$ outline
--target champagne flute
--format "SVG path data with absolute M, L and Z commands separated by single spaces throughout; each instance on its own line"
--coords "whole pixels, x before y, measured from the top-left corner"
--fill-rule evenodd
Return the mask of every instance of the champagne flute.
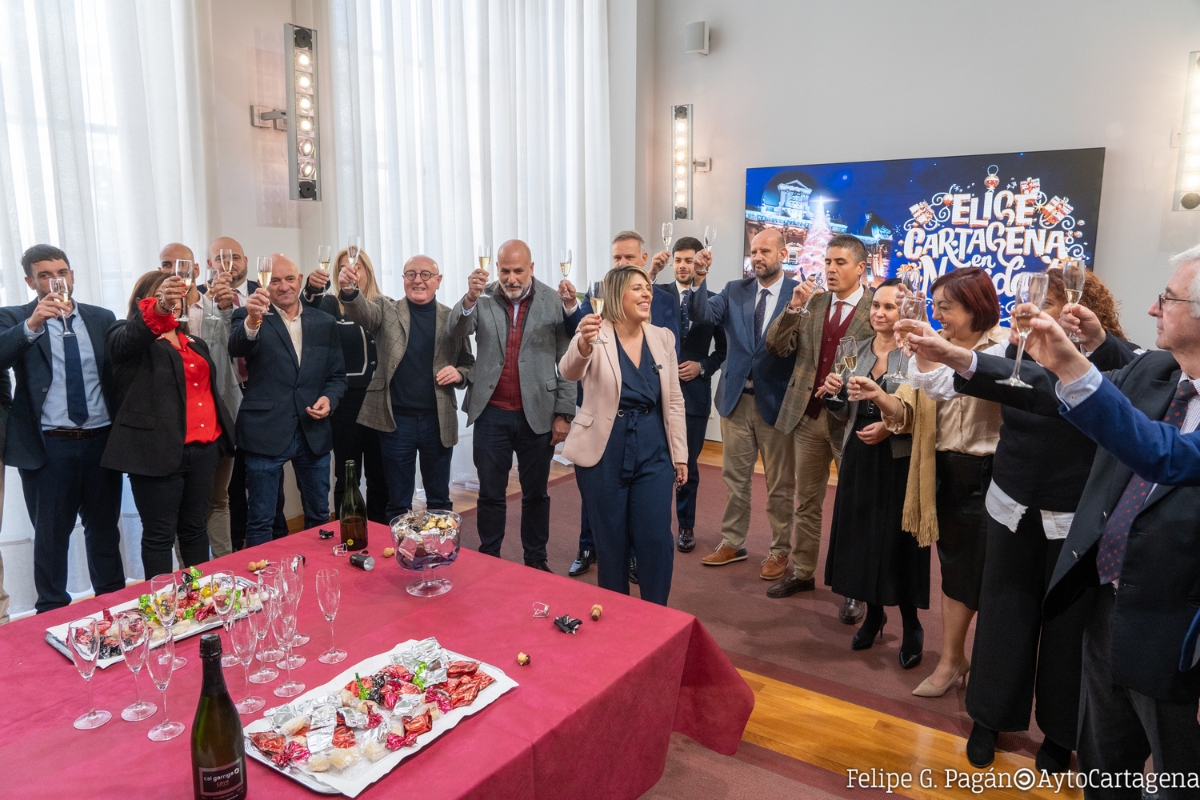
M 662 224 L 662 238 L 664 246 L 664 249 L 670 252 L 670 245 L 673 238 L 673 222 L 667 222 Z
M 49 281 L 49 289 L 50 293 L 59 295 L 64 304 L 69 301 L 69 290 L 66 278 L 56 277 L 52 277 Z M 60 309 L 60 317 L 63 327 L 63 337 L 74 337 L 76 334 L 67 327 L 65 310 Z
M 351 274 L 356 278 L 348 288 L 353 291 L 358 289 L 357 272 L 357 264 L 361 254 L 361 236 L 355 235 L 351 235 L 348 240 L 346 249 L 347 261 L 347 267 L 352 270 Z
M 272 586 L 260 584 L 248 589 L 256 594 L 262 613 L 251 614 L 250 620 L 254 631 L 259 652 L 256 657 L 260 663 L 259 668 L 249 675 L 249 681 L 258 684 L 267 683 L 278 677 L 279 672 L 264 659 L 265 648 L 263 647 L 266 637 L 269 632 L 272 619 L 277 611 L 276 596 L 276 589 Z M 281 652 L 274 660 L 278 661 L 282 656 Z
M 478 258 L 479 268 L 488 274 L 488 280 L 490 280 L 491 248 L 489 245 L 480 245 L 478 249 Z
M 1062 274 L 1067 307 L 1078 305 L 1086 284 L 1086 269 L 1080 259 L 1064 259 L 1061 263 Z M 1067 336 L 1071 341 L 1078 344 L 1082 342 L 1077 333 L 1073 331 Z
M 331 259 L 332 246 L 324 245 L 319 245 L 317 254 L 318 266 L 321 272 L 328 276 L 329 274 L 329 266 Z M 323 293 L 329 293 L 329 283 Z
M 184 321 L 187 317 L 186 300 L 188 292 L 195 286 L 195 276 L 194 263 L 187 259 L 176 259 L 174 269 L 174 275 L 182 279 L 184 283 L 184 294 L 180 301 L 174 308 L 176 321 Z
M 279 613 L 273 618 L 272 627 L 279 642 L 283 642 L 287 656 L 280 663 L 287 668 L 287 680 L 273 690 L 275 695 L 281 697 L 293 697 L 303 692 L 306 684 L 294 680 L 291 673 L 292 668 L 290 659 L 296 625 L 297 598 L 285 590 L 280 597 Z
M 206 294 L 208 301 L 208 306 L 209 310 L 205 318 L 211 320 L 220 320 L 220 316 L 217 312 L 218 308 L 216 301 L 212 299 L 213 284 L 221 273 L 219 266 L 206 266 L 204 284 L 207 288 Z
M 1018 275 L 1014 280 L 1014 294 L 1017 304 L 1032 304 L 1035 308 L 1040 309 L 1045 298 L 1048 276 L 1045 272 L 1035 273 L 1026 272 Z M 1031 329 L 1032 314 L 1019 314 L 1013 313 L 1012 320 L 1018 331 L 1019 341 L 1013 373 L 1009 378 L 997 380 L 998 384 L 1024 388 L 1033 388 L 1029 385 L 1020 379 L 1019 374 L 1027 337 Z
M 97 630 L 97 620 L 90 618 L 84 618 L 69 623 L 67 638 L 72 659 L 79 673 L 84 679 L 87 686 L 89 711 L 75 720 L 73 724 L 76 729 L 85 730 L 97 728 L 111 719 L 111 713 L 105 710 L 95 710 L 91 680 L 94 673 L 99 655 L 101 640 Z
M 329 650 L 317 657 L 321 663 L 330 664 L 338 663 L 346 659 L 347 655 L 346 651 L 336 648 L 334 636 L 334 620 L 338 611 L 340 600 L 340 584 L 338 571 L 334 569 L 322 569 L 316 575 L 316 588 L 319 607 L 330 625 L 331 635 L 331 645 Z
M 852 337 L 847 336 L 840 339 L 839 344 L 844 362 L 849 372 L 853 373 L 857 363 L 857 341 Z
M 233 250 L 229 248 L 222 248 L 218 250 L 218 263 L 221 271 L 228 274 L 232 274 L 233 268 Z
M 706 226 L 703 237 L 704 246 L 706 250 L 711 251 L 712 246 L 715 242 L 717 231 L 716 226 Z
M 303 593 L 305 560 L 302 555 L 296 554 L 284 559 L 284 569 L 282 573 L 282 578 L 290 592 L 294 582 L 297 608 Z M 297 647 L 305 645 L 310 641 L 310 637 L 301 633 L 296 633 L 293 645 Z M 297 655 L 298 662 L 293 663 L 293 667 L 297 667 L 303 664 L 305 659 Z
M 234 704 L 240 714 L 251 714 L 265 707 L 265 701 L 262 697 L 250 695 L 249 666 L 253 659 L 257 640 L 255 629 L 256 625 L 249 617 L 263 613 L 261 606 L 257 609 L 248 607 L 233 619 L 230 629 L 230 637 L 236 657 L 243 667 L 245 697 Z
M 260 287 L 269 291 L 273 270 L 273 259 L 269 256 L 259 256 L 256 263 L 257 281 Z M 269 306 L 263 315 L 274 315 Z
M 174 669 L 174 664 L 179 660 L 175 654 L 175 642 L 171 627 L 151 627 L 148 639 L 147 670 L 160 693 L 163 713 L 163 721 L 151 729 L 147 735 L 150 740 L 160 742 L 172 739 L 180 735 L 186 727 L 180 721 L 169 721 L 167 714 L 166 691 Z
M 561 272 L 564 278 L 568 278 L 572 268 L 572 251 L 569 249 L 564 249 L 560 251 L 560 258 L 559 260 Z
M 265 602 L 269 603 L 268 609 L 272 621 L 278 610 L 278 600 L 282 592 L 282 580 L 280 568 L 272 565 L 258 571 L 258 583 L 260 594 Z M 266 665 L 276 663 L 285 656 L 282 645 L 274 635 L 273 627 L 269 624 L 267 630 L 267 635 L 272 638 L 272 644 L 264 648 L 257 658 Z M 271 679 L 278 676 L 277 672 Z
M 591 289 L 589 295 L 591 303 L 594 313 L 602 316 L 602 312 L 605 300 L 604 295 L 604 280 L 592 282 Z
M 151 581 L 151 593 L 152 603 L 156 616 L 163 627 L 170 628 L 177 622 L 178 594 L 178 587 L 173 573 L 154 576 Z M 173 669 L 179 669 L 187 664 L 186 658 L 182 656 L 174 656 Z
M 825 291 L 826 282 L 825 281 L 825 275 L 823 270 L 818 270 L 812 274 L 813 282 L 813 293 L 805 303 L 799 312 L 803 315 L 809 314 L 809 306 L 816 295 Z
M 133 673 L 135 682 L 135 702 L 122 711 L 121 716 L 126 721 L 140 721 L 154 714 L 157 710 L 157 705 L 141 699 L 138 675 L 146 660 L 149 642 L 148 633 L 149 623 L 145 615 L 136 611 L 124 611 L 117 618 L 119 644 L 126 663 Z
M 226 636 L 226 641 L 229 642 L 230 624 L 238 598 L 234 575 L 230 572 L 224 571 L 212 573 L 209 584 L 210 594 L 214 608 L 223 626 Z M 222 657 L 222 667 L 230 667 L 239 663 L 230 642 Z

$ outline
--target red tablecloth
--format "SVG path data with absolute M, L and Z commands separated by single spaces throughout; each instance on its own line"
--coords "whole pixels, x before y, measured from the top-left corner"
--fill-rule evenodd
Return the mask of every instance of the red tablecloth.
M 246 576 L 248 561 L 301 552 L 308 558 L 298 628 L 312 640 L 295 651 L 308 659 L 293 675 L 310 689 L 328 681 L 351 664 L 408 640 L 436 636 L 444 646 L 502 668 L 521 685 L 401 764 L 362 796 L 479 797 L 636 797 L 652 787 L 662 774 L 672 729 L 726 755 L 735 752 L 754 702 L 753 694 L 703 626 L 690 615 L 463 549 L 458 562 L 439 572 L 453 581 L 454 590 L 435 599 L 414 598 L 403 589 L 416 576 L 379 557 L 372 572 L 357 570 L 310 530 L 202 565 L 206 574 L 224 567 Z M 201 679 L 197 636 L 178 643 L 189 663 L 174 675 L 168 691 L 168 711 L 188 726 L 184 734 L 169 743 L 151 743 L 145 734 L 162 716 L 133 724 L 119 719 L 120 710 L 134 699 L 133 675 L 122 663 L 97 672 L 93 680 L 97 707 L 111 711 L 114 719 L 95 731 L 76 731 L 71 721 L 86 710 L 85 686 L 71 662 L 44 642 L 44 629 L 129 599 L 143 591 L 146 584 L 0 627 L 0 795 L 7 797 L 178 798 L 191 796 L 190 735 Z M 315 658 L 329 646 L 329 629 L 316 604 L 314 585 L 317 569 L 339 568 L 343 594 L 335 632 L 349 659 L 339 665 L 323 665 Z M 314 793 L 252 761 L 249 776 L 251 797 L 312 797 Z M 585 621 L 577 635 L 564 635 L 548 620 L 531 617 L 534 601 L 549 603 L 553 617 L 566 613 Z M 370 551 L 377 556 L 390 541 L 386 527 L 372 526 Z M 235 700 L 242 695 L 241 666 L 224 671 Z M 272 706 L 284 702 L 271 693 L 279 681 L 251 688 Z M 143 695 L 159 703 L 156 690 L 144 671 L 140 678 Z M 603 618 L 594 624 L 587 615 L 595 601 L 604 606 Z M 523 650 L 533 662 L 520 668 L 514 658 Z

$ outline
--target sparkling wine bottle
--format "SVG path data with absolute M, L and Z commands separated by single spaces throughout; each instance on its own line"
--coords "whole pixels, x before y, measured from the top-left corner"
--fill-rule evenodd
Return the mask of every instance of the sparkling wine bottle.
M 247 795 L 247 775 L 243 731 L 238 712 L 228 692 L 223 676 L 221 663 L 222 649 L 220 636 L 216 633 L 202 634 L 199 651 L 203 667 L 203 676 L 200 698 L 193 724 L 191 756 L 195 800 L 243 800 Z
M 348 551 L 364 550 L 367 546 L 368 538 L 366 520 L 365 503 L 358 487 L 358 479 L 354 461 L 348 460 L 345 465 L 345 488 L 339 513 L 341 536 L 341 541 L 345 544 Z

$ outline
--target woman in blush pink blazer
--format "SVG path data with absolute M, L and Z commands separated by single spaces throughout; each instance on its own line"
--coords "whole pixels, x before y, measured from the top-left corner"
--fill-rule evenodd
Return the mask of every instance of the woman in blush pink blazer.
M 686 424 L 673 333 L 649 324 L 652 286 L 649 276 L 639 267 L 626 266 L 612 269 L 603 281 L 603 314 L 585 316 L 559 365 L 564 379 L 582 381 L 584 403 L 574 420 L 564 446 L 563 456 L 575 463 L 577 479 L 594 534 L 600 586 L 629 595 L 627 566 L 631 544 L 638 555 L 641 598 L 665 606 L 671 585 L 674 547 L 671 526 L 672 490 L 687 479 Z

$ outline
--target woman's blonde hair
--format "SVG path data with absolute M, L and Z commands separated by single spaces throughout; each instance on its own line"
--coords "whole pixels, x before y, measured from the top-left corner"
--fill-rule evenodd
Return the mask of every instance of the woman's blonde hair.
M 615 324 L 625 320 L 622 298 L 635 278 L 641 277 L 651 284 L 650 275 L 641 267 L 630 265 L 625 265 L 611 269 L 603 279 L 604 307 L 601 318 Z
M 357 264 L 366 274 L 366 282 L 359 280 L 359 291 L 367 301 L 372 302 L 382 295 L 377 283 L 373 266 L 370 258 L 364 250 L 360 250 Z M 335 287 L 339 286 L 338 279 L 342 262 L 342 258 L 348 254 L 347 249 L 343 248 L 336 255 L 333 261 L 334 266 L 331 275 L 331 280 Z M 344 308 L 339 297 L 338 302 L 340 311 L 344 313 Z

